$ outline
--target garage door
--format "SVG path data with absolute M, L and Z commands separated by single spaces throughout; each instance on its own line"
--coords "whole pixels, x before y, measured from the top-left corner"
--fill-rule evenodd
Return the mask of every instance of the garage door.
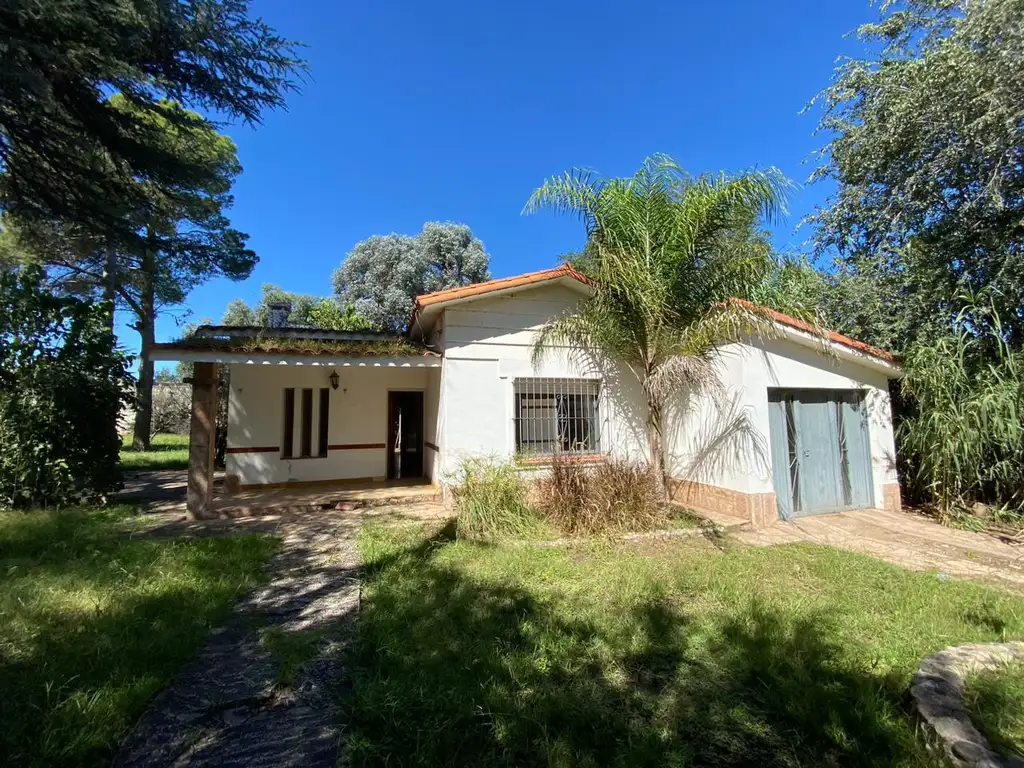
M 769 389 L 770 433 L 773 479 L 779 513 L 783 519 L 791 520 L 798 517 L 874 506 L 867 421 L 863 392 L 856 390 L 793 390 Z

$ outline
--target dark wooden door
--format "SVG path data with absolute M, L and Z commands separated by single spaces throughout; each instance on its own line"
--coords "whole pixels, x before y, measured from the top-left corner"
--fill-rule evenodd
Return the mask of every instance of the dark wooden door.
M 419 478 L 423 476 L 423 392 L 389 392 L 389 417 L 387 471 L 387 479 Z

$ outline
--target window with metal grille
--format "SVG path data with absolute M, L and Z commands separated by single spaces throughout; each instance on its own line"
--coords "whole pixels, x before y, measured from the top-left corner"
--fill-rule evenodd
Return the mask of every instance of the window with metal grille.
M 565 453 L 591 454 L 600 452 L 599 394 L 600 380 L 586 379 L 521 378 L 514 381 L 514 412 L 516 451 L 525 456 L 548 456 Z

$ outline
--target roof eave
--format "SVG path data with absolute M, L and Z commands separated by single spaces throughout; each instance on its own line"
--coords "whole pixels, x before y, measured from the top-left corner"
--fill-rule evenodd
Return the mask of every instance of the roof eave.
M 308 354 L 249 351 L 229 351 L 213 349 L 203 350 L 193 350 L 178 348 L 171 345 L 159 345 L 149 352 L 149 360 L 156 361 L 207 362 L 232 365 L 277 365 L 307 367 L 352 367 L 369 368 L 373 367 L 436 368 L 441 367 L 441 358 L 437 354 L 374 356 L 357 356 L 329 353 Z
M 507 284 L 472 293 L 438 292 L 441 294 L 452 293 L 450 298 L 426 294 L 416 298 L 409 326 L 409 335 L 412 336 L 418 321 L 426 328 L 430 325 L 423 322 L 424 314 L 429 322 L 447 308 L 479 300 L 520 292 L 544 285 L 563 284 L 572 289 L 578 291 L 589 298 L 594 294 L 596 289 L 590 280 L 574 270 L 558 269 L 541 278 L 516 282 L 515 279 L 508 279 Z
M 833 353 L 840 359 L 860 365 L 884 374 L 889 378 L 897 379 L 903 377 L 903 369 L 898 359 L 888 354 L 883 355 L 854 348 L 840 342 L 801 330 L 782 323 L 775 322 L 775 326 L 784 338 L 809 348 L 821 351 L 824 342 Z

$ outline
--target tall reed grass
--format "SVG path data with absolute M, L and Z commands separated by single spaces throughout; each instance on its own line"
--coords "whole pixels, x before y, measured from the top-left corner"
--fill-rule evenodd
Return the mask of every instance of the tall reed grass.
M 927 345 L 918 345 L 906 355 L 902 391 L 912 403 L 913 411 L 901 424 L 898 433 L 901 447 L 910 469 L 908 480 L 914 490 L 931 497 L 943 515 L 954 514 L 978 502 L 996 505 L 1017 513 L 1024 512 L 1024 387 L 1021 353 L 1010 348 L 997 321 L 985 333 L 975 333 L 958 323 L 961 330 Z

